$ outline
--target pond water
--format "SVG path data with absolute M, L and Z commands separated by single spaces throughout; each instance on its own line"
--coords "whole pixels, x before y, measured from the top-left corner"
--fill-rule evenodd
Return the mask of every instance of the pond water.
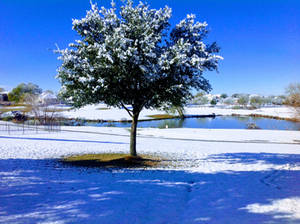
M 181 119 L 177 118 L 164 120 L 141 121 L 138 123 L 138 127 L 149 128 L 147 127 L 160 128 L 200 128 L 223 129 L 246 129 L 250 126 L 255 128 L 271 130 L 300 130 L 300 122 L 295 122 L 283 120 L 279 120 L 267 118 L 257 118 L 245 116 L 245 117 L 222 116 L 218 116 L 214 118 L 210 117 L 202 118 L 191 118 Z M 86 125 L 96 126 L 103 127 L 130 127 L 132 123 L 122 122 L 105 122 L 101 123 L 86 123 Z

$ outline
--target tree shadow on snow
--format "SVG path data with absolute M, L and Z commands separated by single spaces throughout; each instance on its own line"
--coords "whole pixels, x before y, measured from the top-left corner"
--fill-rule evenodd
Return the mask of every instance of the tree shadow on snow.
M 65 166 L 56 160 L 6 159 L 8 160 L 0 160 L 0 223 L 31 223 L 46 222 L 69 223 L 250 223 L 300 223 L 299 204 L 300 171 L 286 170 L 210 173 L 195 173 L 180 171 L 154 170 L 102 169 Z M 216 161 L 222 162 L 227 159 L 232 162 L 237 161 L 241 163 L 254 163 L 262 160 L 267 163 L 278 164 L 299 163 L 299 155 L 281 154 L 261 154 L 239 153 L 237 154 L 224 154 L 211 156 Z

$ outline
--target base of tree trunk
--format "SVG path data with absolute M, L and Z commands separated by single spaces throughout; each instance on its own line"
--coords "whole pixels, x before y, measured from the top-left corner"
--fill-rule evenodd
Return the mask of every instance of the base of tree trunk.
M 61 162 L 71 165 L 89 167 L 114 168 L 128 168 L 157 167 L 162 161 L 162 159 L 148 155 L 133 156 L 126 154 L 87 154 L 85 155 L 72 156 L 61 159 Z

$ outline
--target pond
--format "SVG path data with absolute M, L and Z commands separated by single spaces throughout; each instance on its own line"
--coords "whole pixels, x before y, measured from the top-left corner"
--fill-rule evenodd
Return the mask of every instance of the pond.
M 243 129 L 252 128 L 272 130 L 300 130 L 300 122 L 295 122 L 283 120 L 278 120 L 269 118 L 251 117 L 245 116 L 241 117 L 229 116 L 218 116 L 214 118 L 210 117 L 200 118 L 191 118 L 181 119 L 177 118 L 164 120 L 140 121 L 138 124 L 138 127 L 145 128 L 151 127 L 156 128 L 200 128 L 223 129 Z M 130 127 L 132 123 L 122 122 L 105 122 L 101 123 L 87 123 L 85 124 L 91 126 L 108 127 Z

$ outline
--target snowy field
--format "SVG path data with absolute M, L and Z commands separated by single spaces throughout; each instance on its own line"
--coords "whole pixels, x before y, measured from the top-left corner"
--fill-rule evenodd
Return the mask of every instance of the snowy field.
M 67 155 L 87 153 L 116 152 L 129 152 L 129 129 L 101 127 L 62 127 L 62 132 L 26 131 L 23 135 L 21 131 L 11 132 L 9 136 L 5 131 L 0 132 L 0 223 L 147 223 L 279 223 L 300 223 L 300 132 L 294 131 L 196 129 L 139 129 L 137 147 L 139 153 L 158 155 L 165 159 L 164 163 L 158 169 L 112 170 L 72 167 L 61 164 L 58 159 Z
M 213 115 L 211 114 L 229 116 L 233 114 L 244 115 L 257 115 L 272 116 L 282 118 L 295 118 L 295 112 L 292 108 L 288 107 L 278 107 L 262 108 L 254 110 L 240 109 L 234 109 L 213 107 L 201 106 L 195 107 L 185 107 L 185 115 Z M 77 109 L 61 112 L 65 117 L 72 118 L 79 118 L 93 120 L 113 120 L 117 121 L 124 120 L 131 120 L 131 118 L 128 114 L 125 109 L 112 108 L 108 108 L 105 104 L 100 104 L 96 105 L 90 105 Z M 150 110 L 144 109 L 141 113 L 139 119 L 151 119 L 150 115 L 161 114 L 165 114 L 165 111 L 155 110 Z

